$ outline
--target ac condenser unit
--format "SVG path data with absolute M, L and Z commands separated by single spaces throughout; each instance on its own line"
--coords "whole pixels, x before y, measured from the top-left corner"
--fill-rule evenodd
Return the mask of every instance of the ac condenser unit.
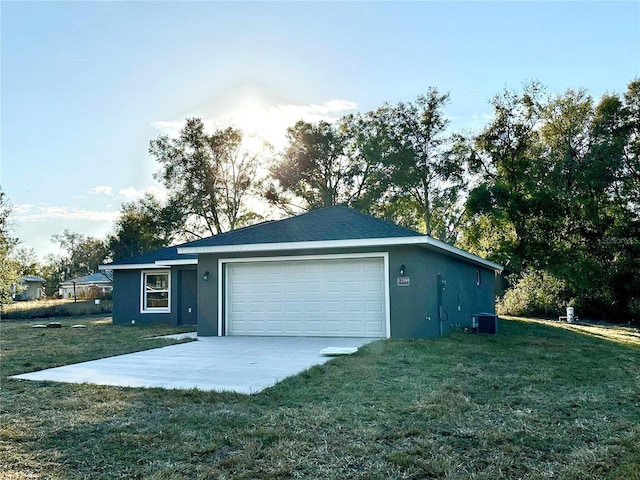
M 477 332 L 480 333 L 496 334 L 498 330 L 498 317 L 496 314 L 486 313 L 480 313 L 472 315 L 472 322 L 473 326 L 477 328 Z

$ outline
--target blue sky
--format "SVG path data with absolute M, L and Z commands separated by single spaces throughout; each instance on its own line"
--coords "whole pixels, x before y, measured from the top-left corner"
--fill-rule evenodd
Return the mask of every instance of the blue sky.
M 147 153 L 149 141 L 164 133 L 174 133 L 187 116 L 198 116 L 220 125 L 229 122 L 280 145 L 286 128 L 299 119 L 334 119 L 346 113 L 371 110 L 384 102 L 410 101 L 433 86 L 452 95 L 446 112 L 454 129 L 478 129 L 491 117 L 490 98 L 505 88 L 518 89 L 526 81 L 537 79 L 552 93 L 583 87 L 596 99 L 606 92 L 623 92 L 629 82 L 640 75 L 640 2 L 203 2 L 22 2 L 1 1 L 1 147 L 0 184 L 14 206 L 14 234 L 41 256 L 58 251 L 50 237 L 67 229 L 102 239 L 111 230 L 121 204 L 160 186 L 151 178 L 158 166 Z

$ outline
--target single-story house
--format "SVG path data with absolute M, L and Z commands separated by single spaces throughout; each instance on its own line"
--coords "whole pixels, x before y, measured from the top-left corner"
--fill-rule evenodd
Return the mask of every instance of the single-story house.
M 267 222 L 121 260 L 99 267 L 113 271 L 113 319 L 116 324 L 145 323 L 196 324 L 199 336 L 244 335 L 267 336 L 329 336 L 423 338 L 437 336 L 450 329 L 470 325 L 474 314 L 495 312 L 495 278 L 503 267 L 417 232 L 342 206 L 315 210 L 283 220 Z
M 22 279 L 22 290 L 14 294 L 13 299 L 17 301 L 24 301 L 41 299 L 45 296 L 44 285 L 46 280 L 38 276 L 24 276 Z M 13 291 L 16 292 L 17 290 L 14 285 Z
M 76 297 L 87 298 L 99 297 L 111 293 L 113 289 L 113 283 L 111 277 L 111 272 L 97 272 L 91 274 L 67 280 L 61 283 L 59 287 L 59 295 L 63 298 L 72 298 Z

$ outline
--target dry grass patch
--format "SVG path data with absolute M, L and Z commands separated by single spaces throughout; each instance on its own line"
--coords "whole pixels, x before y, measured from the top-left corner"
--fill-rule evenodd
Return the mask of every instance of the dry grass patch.
M 19 301 L 1 305 L 1 316 L 3 320 L 12 319 L 33 319 L 53 317 L 62 317 L 95 315 L 104 315 L 112 312 L 113 302 L 108 299 L 102 299 L 96 304 L 94 299 L 76 301 L 68 299 L 41 299 L 43 300 L 23 301 Z
M 560 322 L 531 318 L 526 318 L 505 316 L 500 318 L 517 321 L 530 322 L 551 326 L 607 340 L 629 345 L 640 346 L 640 329 L 636 327 L 602 322 L 592 322 L 572 323 Z

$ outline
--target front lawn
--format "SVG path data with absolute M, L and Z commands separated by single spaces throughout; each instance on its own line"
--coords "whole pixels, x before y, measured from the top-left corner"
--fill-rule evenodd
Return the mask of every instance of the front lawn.
M 169 329 L 116 326 L 98 322 L 93 329 L 30 329 L 30 323 L 8 322 L 1 323 L 0 479 L 46 478 L 257 479 L 267 478 L 368 479 L 440 478 L 461 479 L 640 479 L 640 338 L 634 330 L 571 331 L 549 324 L 514 319 L 501 322 L 499 335 L 470 335 L 456 332 L 436 340 L 413 341 L 385 340 L 365 346 L 355 355 L 337 358 L 255 395 L 138 389 L 9 380 L 7 375 L 154 346 L 161 341 L 144 339 Z

